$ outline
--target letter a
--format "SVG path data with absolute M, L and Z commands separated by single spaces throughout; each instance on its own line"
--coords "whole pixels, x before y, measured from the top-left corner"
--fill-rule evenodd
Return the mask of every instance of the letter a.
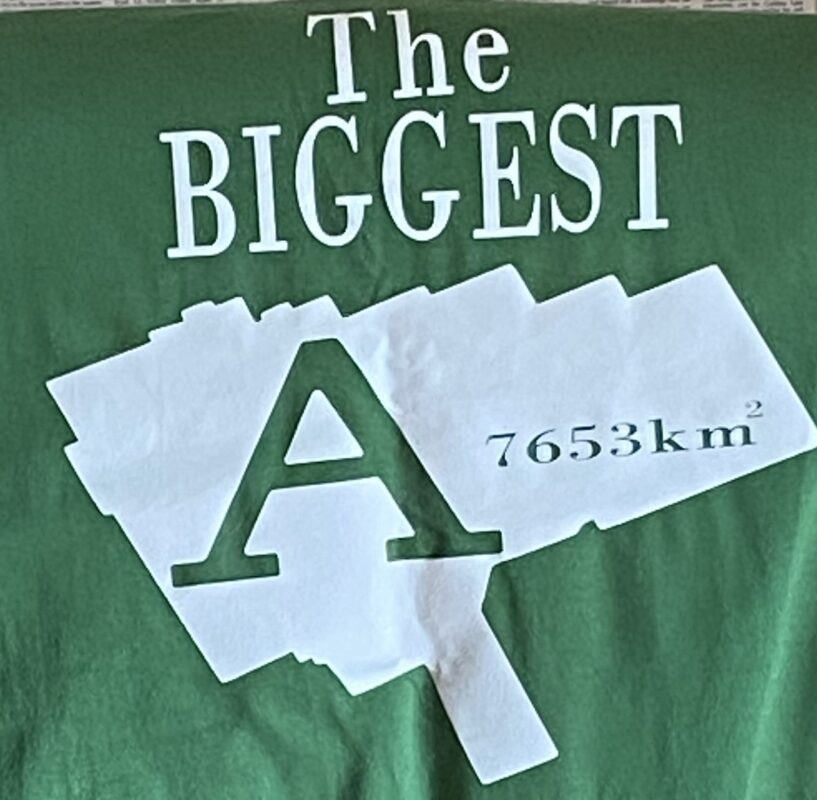
M 413 537 L 396 538 L 387 542 L 388 559 L 404 559 L 461 556 L 501 552 L 501 534 L 497 531 L 470 533 L 464 528 L 431 479 L 391 416 L 384 409 L 364 376 L 339 341 L 328 339 L 302 343 L 206 559 L 202 562 L 173 565 L 172 576 L 174 587 L 278 575 L 278 560 L 275 554 L 247 556 L 244 550 L 269 492 L 275 489 L 378 477 L 384 484 L 414 530 Z M 361 457 L 285 465 L 284 458 L 311 393 L 319 388 L 326 396 L 363 449 Z

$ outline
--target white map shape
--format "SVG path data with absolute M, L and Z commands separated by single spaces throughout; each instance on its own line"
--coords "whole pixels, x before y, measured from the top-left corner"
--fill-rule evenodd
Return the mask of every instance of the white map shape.
M 51 380 L 47 386 L 78 439 L 65 449 L 70 462 L 102 513 L 113 515 L 220 681 L 229 681 L 287 654 L 328 665 L 352 694 L 363 692 L 421 665 L 428 667 L 454 728 L 481 782 L 493 782 L 556 757 L 557 750 L 480 610 L 493 565 L 575 535 L 590 520 L 604 530 L 817 446 L 815 426 L 720 270 L 714 265 L 630 298 L 615 278 L 609 276 L 537 305 L 513 266 L 504 266 L 438 293 L 419 288 L 344 318 L 327 297 L 300 306 L 276 305 L 255 322 L 242 300 L 189 307 L 180 322 L 150 333 L 149 343 Z M 387 561 L 384 541 L 414 533 L 380 478 L 271 490 L 246 547 L 246 554 L 278 553 L 280 576 L 177 588 L 171 583 L 171 566 L 206 558 L 301 343 L 324 337 L 341 341 L 465 528 L 471 531 L 501 530 L 504 550 L 496 556 Z M 762 400 L 763 416 L 754 423 L 755 445 L 672 453 L 641 452 L 620 459 L 608 454 L 581 463 L 564 452 L 553 464 L 538 464 L 525 456 L 525 444 L 548 427 L 563 434 L 575 425 L 597 425 L 600 432 L 617 423 L 664 419 L 673 430 L 746 423 L 746 402 Z M 502 441 L 486 446 L 487 435 L 518 431 L 506 469 L 496 465 Z M 325 407 L 301 425 L 320 439 L 328 422 Z M 304 439 L 294 457 L 324 452 Z

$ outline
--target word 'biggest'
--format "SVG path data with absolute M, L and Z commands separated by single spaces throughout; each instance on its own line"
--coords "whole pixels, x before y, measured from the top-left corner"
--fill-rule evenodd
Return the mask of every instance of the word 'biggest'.
M 463 193 L 455 187 L 421 189 L 418 200 L 429 207 L 422 226 L 407 210 L 402 166 L 409 161 L 415 174 L 423 162 L 422 153 L 405 154 L 404 139 L 409 130 L 425 131 L 425 147 L 448 147 L 446 111 L 412 109 L 398 118 L 382 142 L 360 142 L 356 114 L 321 116 L 309 125 L 298 144 L 287 200 L 293 195 L 305 227 L 315 240 L 333 248 L 352 243 L 364 225 L 367 207 L 375 201 L 372 191 L 335 194 L 329 203 L 319 203 L 317 164 L 328 164 L 323 181 L 333 186 L 343 182 L 342 175 L 356 175 L 354 159 L 362 149 L 379 153 L 381 200 L 398 231 L 417 242 L 428 242 L 443 234 Z M 159 141 L 170 145 L 176 225 L 177 244 L 166 251 L 169 258 L 218 255 L 231 246 L 236 234 L 236 210 L 222 187 L 230 171 L 230 153 L 226 141 L 211 129 L 160 132 Z M 510 157 L 502 157 L 501 137 L 512 128 L 533 147 L 538 143 L 533 109 L 472 112 L 466 120 L 478 130 L 481 221 L 471 232 L 474 240 L 539 236 L 543 215 L 541 193 L 523 194 L 519 146 L 510 147 Z M 585 186 L 589 199 L 584 215 L 570 218 L 564 211 L 555 192 L 548 196 L 549 230 L 578 234 L 589 230 L 601 210 L 602 180 L 597 164 L 588 153 L 563 138 L 563 122 L 573 116 L 572 129 L 593 143 L 598 137 L 596 106 L 570 102 L 562 104 L 549 120 L 548 147 L 553 165 Z M 610 147 L 616 147 L 623 124 L 633 119 L 637 144 L 636 174 L 638 215 L 626 221 L 629 230 L 653 230 L 669 228 L 669 219 L 658 214 L 657 137 L 659 119 L 670 125 L 678 145 L 683 143 L 681 109 L 679 104 L 613 105 L 610 120 Z M 413 35 L 406 9 L 386 12 L 393 20 L 399 85 L 390 94 L 398 101 L 453 95 L 456 89 L 449 81 L 445 49 L 441 37 L 431 31 Z M 283 135 L 281 124 L 242 126 L 241 135 L 252 141 L 258 236 L 248 247 L 254 253 L 287 251 L 290 242 L 278 231 L 275 139 Z M 329 106 L 366 103 L 368 96 L 354 70 L 352 22 L 376 32 L 376 21 L 372 11 L 307 15 L 306 34 L 310 38 L 324 22 L 330 23 L 334 66 L 334 89 L 324 97 Z M 463 70 L 474 87 L 485 94 L 499 92 L 511 77 L 508 63 L 492 64 L 490 78 L 485 76 L 485 61 L 510 55 L 506 38 L 493 28 L 481 28 L 468 35 L 462 51 Z M 197 239 L 196 207 L 209 204 L 216 229 L 208 242 Z M 192 177 L 191 147 L 205 148 L 209 158 L 209 175 L 195 183 Z M 336 147 L 341 141 L 349 152 L 346 164 L 318 156 L 323 140 Z M 508 224 L 502 205 L 503 187 L 512 194 L 515 217 L 527 219 L 523 224 Z M 427 86 L 418 85 L 416 66 L 423 45 L 428 57 Z M 327 225 L 323 205 L 342 210 L 343 225 Z

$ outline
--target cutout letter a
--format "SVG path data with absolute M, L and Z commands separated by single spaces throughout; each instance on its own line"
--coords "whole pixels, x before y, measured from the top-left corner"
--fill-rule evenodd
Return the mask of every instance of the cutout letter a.
M 391 416 L 382 406 L 365 377 L 338 340 L 328 339 L 303 343 L 299 349 L 206 560 L 171 567 L 174 587 L 278 575 L 278 560 L 276 554 L 248 555 L 243 552 L 269 492 L 275 489 L 376 477 L 382 481 L 414 530 L 414 536 L 387 541 L 388 559 L 447 557 L 501 552 L 501 534 L 497 531 L 470 533 L 464 528 L 427 473 Z M 311 395 L 321 390 L 363 450 L 363 456 L 288 465 L 284 460 Z

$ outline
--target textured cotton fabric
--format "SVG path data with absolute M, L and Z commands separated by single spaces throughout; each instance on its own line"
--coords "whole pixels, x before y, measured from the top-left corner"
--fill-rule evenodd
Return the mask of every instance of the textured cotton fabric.
M 577 536 L 495 569 L 485 603 L 485 615 L 561 752 L 556 760 L 491 785 L 479 784 L 425 670 L 417 669 L 357 698 L 349 695 L 329 669 L 284 658 L 229 683 L 218 682 L 111 517 L 99 513 L 62 451 L 75 438 L 45 388 L 46 380 L 135 346 L 190 305 L 242 296 L 254 312 L 329 295 L 346 314 L 421 285 L 437 291 L 511 261 L 539 301 L 612 273 L 632 295 L 711 263 L 718 262 L 811 415 L 817 412 L 817 88 L 817 19 L 684 14 L 479 2 L 411 3 L 412 33 L 432 31 L 443 37 L 452 95 L 398 101 L 393 24 L 385 5 L 374 6 L 376 33 L 354 23 L 355 79 L 367 102 L 330 107 L 325 98 L 336 90 L 328 27 L 304 34 L 307 14 L 363 9 L 362 4 L 317 3 L 4 15 L 0 19 L 0 440 L 0 796 L 9 800 L 247 798 L 564 798 L 618 800 L 805 800 L 817 794 L 817 454 L 801 455 L 606 532 L 588 524 Z M 224 252 L 208 257 L 168 259 L 177 237 L 169 150 L 159 133 L 193 129 L 215 130 L 229 146 L 232 163 L 224 185 L 238 218 L 235 239 Z M 412 108 L 445 113 L 447 148 L 441 150 L 429 129 L 406 135 L 406 207 L 419 228 L 431 222 L 420 189 L 455 188 L 462 194 L 443 233 L 430 242 L 415 242 L 395 228 L 383 202 L 380 170 L 385 139 L 396 120 Z M 503 164 L 518 146 L 522 196 L 502 188 L 503 225 L 525 225 L 538 192 L 543 216 L 538 235 L 475 240 L 482 218 L 479 139 L 469 113 L 527 110 L 534 113 L 536 145 L 519 125 L 502 132 Z M 338 233 L 345 221 L 334 194 L 373 193 L 360 234 L 340 248 L 321 244 L 306 228 L 294 194 L 296 151 L 307 126 L 326 113 L 357 117 L 358 151 L 327 133 L 318 162 L 318 200 L 326 229 Z M 632 120 L 610 147 L 612 107 L 639 104 L 681 104 L 683 145 L 665 121 L 657 127 L 659 212 L 671 222 L 665 230 L 630 231 L 625 223 L 638 215 L 636 136 Z M 555 192 L 565 215 L 579 220 L 588 213 L 588 188 L 556 167 L 547 144 L 551 117 L 565 102 L 596 106 L 597 137 L 574 119 L 564 122 L 564 137 L 592 157 L 602 179 L 601 206 L 593 226 L 580 234 L 551 230 L 548 198 Z M 250 253 L 258 234 L 252 147 L 241 127 L 280 124 L 275 150 L 276 222 L 288 251 Z M 500 64 L 510 65 L 509 81 L 495 94 L 478 90 L 463 71 L 462 50 L 467 37 L 482 26 L 500 30 L 510 48 L 484 75 L 496 81 Z M 201 242 L 213 234 L 212 211 L 204 205 L 196 222 Z M 210 161 L 200 153 L 192 167 L 206 177 Z

